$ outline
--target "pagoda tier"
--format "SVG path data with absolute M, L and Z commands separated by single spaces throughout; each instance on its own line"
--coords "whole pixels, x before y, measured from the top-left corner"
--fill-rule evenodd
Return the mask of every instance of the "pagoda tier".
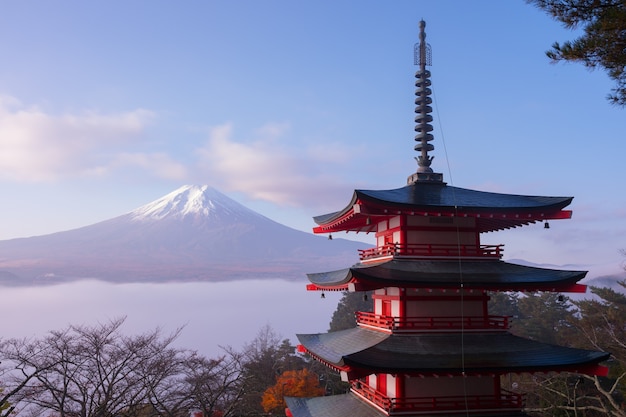
M 313 218 L 318 225 L 312 230 L 316 233 L 332 233 L 341 231 L 374 232 L 381 221 L 400 215 L 408 215 L 413 217 L 448 218 L 454 217 L 475 219 L 473 223 L 465 223 L 463 227 L 470 227 L 480 233 L 501 230 L 553 219 L 570 219 L 572 212 L 563 209 L 571 203 L 573 197 L 554 197 L 505 194 L 478 191 L 450 186 L 444 183 L 419 182 L 398 189 L 384 190 L 355 190 L 351 202 L 342 210 Z
M 569 348 L 537 342 L 515 336 L 505 331 L 429 332 L 402 334 L 395 332 L 387 333 L 361 327 L 324 334 L 298 335 L 300 350 L 340 373 L 343 380 L 351 382 L 351 393 L 344 396 L 304 399 L 289 399 L 287 403 L 292 416 L 394 416 L 452 416 L 461 415 L 484 416 L 523 416 L 524 395 L 501 388 L 501 378 L 511 373 L 570 372 L 606 376 L 608 369 L 597 364 L 609 358 L 609 353 Z M 331 407 L 333 413 L 328 413 L 326 407 Z M 358 414 L 348 414 L 350 408 Z
M 486 261 L 429 260 L 393 259 L 387 261 L 367 264 L 359 263 L 349 268 L 328 272 L 307 274 L 311 284 L 307 285 L 307 290 L 338 290 L 361 291 L 373 290 L 385 287 L 456 289 L 460 288 L 496 291 L 534 291 L 585 292 L 587 286 L 576 283 L 586 275 L 586 271 L 573 271 L 539 268 L 513 264 L 498 260 Z
M 307 353 L 329 366 L 341 372 L 344 380 L 350 381 L 374 374 L 389 374 L 416 377 L 485 375 L 528 372 L 560 372 L 565 371 L 599 375 L 606 375 L 607 368 L 596 365 L 609 358 L 609 353 L 569 348 L 541 343 L 515 336 L 507 332 L 471 332 L 404 334 L 388 333 L 357 327 L 352 329 L 322 334 L 297 335 L 301 345 Z

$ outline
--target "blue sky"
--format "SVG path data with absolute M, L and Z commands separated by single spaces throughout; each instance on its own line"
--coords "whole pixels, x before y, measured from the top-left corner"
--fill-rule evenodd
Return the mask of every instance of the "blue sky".
M 40 235 L 83 226 L 123 214 L 186 184 L 208 184 L 249 207 L 283 224 L 309 231 L 314 226 L 310 217 L 345 207 L 354 188 L 379 189 L 401 187 L 416 168 L 413 135 L 414 84 L 413 46 L 418 40 L 418 21 L 424 19 L 433 57 L 435 159 L 433 165 L 452 186 L 518 194 L 574 196 L 573 220 L 553 222 L 549 231 L 539 225 L 484 236 L 484 244 L 505 243 L 505 258 L 522 258 L 539 263 L 588 265 L 618 270 L 624 259 L 619 250 L 626 247 L 625 140 L 626 109 L 613 108 L 605 98 L 613 84 L 604 73 L 572 64 L 550 64 L 544 53 L 554 41 L 570 40 L 576 35 L 524 1 L 317 1 L 257 0 L 176 2 L 139 0 L 131 2 L 3 2 L 0 15 L 0 188 L 0 239 Z

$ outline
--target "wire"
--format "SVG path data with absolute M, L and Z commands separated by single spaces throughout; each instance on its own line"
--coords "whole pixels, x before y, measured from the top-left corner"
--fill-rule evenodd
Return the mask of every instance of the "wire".
M 456 230 L 458 259 L 459 277 L 460 281 L 459 284 L 461 316 L 461 366 L 463 382 L 462 384 L 464 393 L 465 411 L 466 415 L 469 416 L 469 405 L 467 397 L 468 393 L 467 388 L 467 382 L 465 364 L 465 316 L 464 295 L 465 293 L 463 275 L 463 265 L 461 257 L 461 250 L 460 227 L 458 221 L 456 222 Z M 434 107 L 437 117 L 440 132 L 441 140 L 443 147 L 450 184 L 451 184 L 452 196 L 454 204 L 454 214 L 456 219 L 458 219 L 458 208 L 455 188 L 444 135 L 436 97 L 435 90 L 431 85 Z

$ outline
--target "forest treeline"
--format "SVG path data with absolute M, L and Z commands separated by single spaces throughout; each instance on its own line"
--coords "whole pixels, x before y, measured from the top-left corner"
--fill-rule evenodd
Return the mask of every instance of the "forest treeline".
M 574 300 L 561 294 L 548 292 L 528 294 L 496 293 L 491 295 L 489 310 L 491 314 L 512 317 L 510 331 L 514 334 L 542 342 L 564 346 L 609 352 L 612 357 L 604 365 L 609 367 L 608 377 L 600 377 L 568 373 L 546 374 L 541 373 L 512 375 L 502 382 L 504 387 L 512 391 L 526 393 L 526 411 L 533 415 L 592 417 L 609 416 L 626 417 L 626 281 L 620 281 L 620 292 L 610 288 L 592 287 L 584 299 Z
M 50 417 L 188 417 L 195 412 L 205 417 L 232 417 L 284 415 L 284 396 L 313 396 L 338 394 L 348 391 L 348 385 L 340 381 L 338 375 L 319 363 L 300 354 L 288 339 L 283 339 L 269 326 L 260 329 L 255 338 L 238 350 L 223 346 L 220 356 L 208 358 L 193 350 L 175 347 L 175 341 L 183 328 L 168 335 L 157 329 L 138 335 L 126 335 L 123 331 L 124 318 L 93 326 L 71 326 L 34 339 L 0 339 L 0 417 L 44 416 Z M 607 288 L 591 288 L 591 298 L 576 301 L 556 293 L 491 293 L 490 314 L 511 317 L 511 333 L 541 342 L 611 352 L 608 378 L 572 374 L 516 374 L 503 377 L 502 386 L 509 390 L 526 394 L 526 411 L 532 415 L 596 417 L 601 416 L 626 417 L 626 294 Z M 372 298 L 361 293 L 344 293 L 328 327 L 333 331 L 355 327 L 354 311 L 371 311 Z M 626 282 L 619 282 L 621 286 L 626 290 Z
M 315 396 L 345 392 L 346 388 L 329 370 L 299 354 L 288 339 L 283 339 L 269 326 L 260 329 L 255 338 L 239 350 L 223 346 L 220 356 L 208 358 L 193 350 L 175 347 L 175 341 L 183 328 L 168 335 L 157 329 L 138 335 L 126 335 L 123 331 L 124 317 L 94 326 L 71 326 L 34 339 L 0 339 L 0 416 L 90 417 L 186 417 L 193 415 L 216 417 L 285 415 L 284 396 Z

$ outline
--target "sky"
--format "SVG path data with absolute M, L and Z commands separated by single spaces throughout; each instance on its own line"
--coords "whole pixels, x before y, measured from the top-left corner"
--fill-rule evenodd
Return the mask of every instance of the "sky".
M 551 64 L 544 53 L 556 41 L 571 40 L 577 35 L 524 1 L 324 0 L 312 1 L 264 0 L 87 2 L 62 0 L 1 3 L 0 25 L 0 239 L 35 236 L 76 228 L 119 216 L 187 184 L 207 184 L 248 207 L 280 223 L 310 232 L 314 224 L 310 217 L 341 209 L 350 201 L 353 190 L 401 188 L 416 169 L 414 145 L 414 83 L 413 46 L 418 40 L 418 21 L 426 20 L 427 43 L 431 44 L 435 147 L 433 167 L 449 185 L 487 191 L 531 195 L 574 196 L 572 220 L 552 222 L 549 230 L 541 224 L 485 235 L 484 244 L 505 244 L 505 258 L 560 265 L 582 265 L 596 271 L 620 271 L 626 258 L 619 251 L 626 247 L 625 132 L 626 110 L 612 106 L 605 98 L 614 84 L 602 70 L 590 71 L 577 64 Z

